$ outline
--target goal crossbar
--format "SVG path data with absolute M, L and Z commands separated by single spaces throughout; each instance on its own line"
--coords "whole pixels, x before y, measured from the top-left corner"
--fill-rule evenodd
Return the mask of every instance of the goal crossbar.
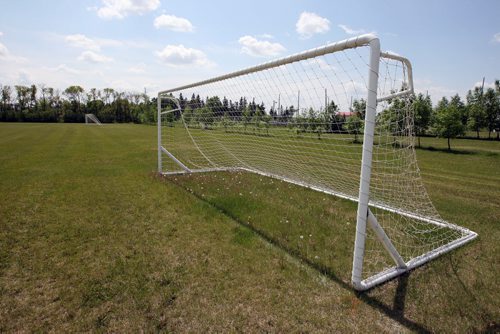
M 351 282 L 356 290 L 365 290 L 384 282 L 425 263 L 468 242 L 477 237 L 476 233 L 467 229 L 447 222 L 434 216 L 429 216 L 386 203 L 378 198 L 370 198 L 375 130 L 378 115 L 377 108 L 379 103 L 389 103 L 403 99 L 409 99 L 414 92 L 412 67 L 410 61 L 406 58 L 390 52 L 381 52 L 379 39 L 374 34 L 366 34 L 321 47 L 206 80 L 158 92 L 158 171 L 163 175 L 172 175 L 220 171 L 245 171 L 278 179 L 358 203 Z M 184 118 L 181 103 L 173 94 L 215 84 L 288 65 L 294 63 L 307 61 L 311 59 L 360 47 L 369 47 L 369 52 L 366 97 L 365 117 L 363 123 L 363 141 L 358 196 L 309 182 L 307 179 L 293 178 L 278 174 L 265 168 L 257 168 L 248 165 L 234 154 L 232 150 L 216 138 L 213 139 L 221 150 L 241 164 L 237 166 L 222 166 L 212 161 L 193 136 Z M 405 261 L 383 226 L 377 220 L 376 214 L 371 212 L 370 208 L 377 209 L 409 219 L 456 231 L 461 235 L 450 241 L 440 243 L 434 248 Z M 211 166 L 204 168 L 191 168 L 162 144 L 162 117 L 170 117 L 179 113 L 190 141 Z M 368 226 L 393 260 L 395 265 L 363 279 L 365 251 Z M 400 62 L 404 78 L 400 87 L 381 94 L 379 90 L 379 65 L 382 59 Z M 179 171 L 163 171 L 162 159 L 164 154 L 182 169 Z M 166 99 L 176 106 L 167 110 L 163 110 L 162 103 Z M 414 153 L 414 149 L 411 145 L 408 149 Z M 325 113 L 327 99 L 325 95 Z

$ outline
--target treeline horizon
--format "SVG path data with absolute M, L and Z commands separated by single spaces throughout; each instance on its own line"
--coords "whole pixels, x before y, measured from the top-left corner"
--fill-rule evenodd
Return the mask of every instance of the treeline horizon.
M 81 86 L 70 86 L 62 91 L 43 85 L 32 85 L 28 86 L 20 85 L 11 86 L 0 84 L 0 121 L 9 122 L 50 122 L 81 123 L 85 122 L 85 114 L 95 114 L 102 123 L 156 123 L 156 98 L 151 98 L 145 93 L 122 92 L 111 88 L 98 89 L 92 88 L 87 91 Z
M 157 105 L 156 97 L 151 98 L 145 93 L 122 92 L 111 88 L 98 89 L 92 88 L 87 91 L 82 86 L 70 86 L 62 91 L 43 85 L 18 85 L 12 86 L 0 84 L 0 121 L 9 122 L 52 122 L 81 123 L 85 122 L 85 114 L 95 114 L 102 123 L 140 123 L 145 124 L 156 123 Z M 434 107 L 430 95 L 417 94 L 411 100 L 414 116 L 414 128 L 416 136 L 439 136 L 447 138 L 464 137 L 467 131 L 474 131 L 478 139 L 481 131 L 487 131 L 490 139 L 492 133 L 496 131 L 496 139 L 500 139 L 500 81 L 496 80 L 494 86 L 484 90 L 479 87 L 469 90 L 464 101 L 458 94 L 449 98 L 443 96 Z M 228 100 L 225 96 L 221 98 L 217 96 L 201 98 L 194 94 L 189 98 L 179 95 L 178 100 L 187 120 L 195 122 L 197 117 L 207 119 L 208 115 L 218 112 L 222 122 L 222 116 L 239 117 L 244 123 L 254 120 L 266 122 L 279 118 L 282 122 L 307 122 L 315 124 L 327 121 L 338 127 L 336 131 L 342 131 L 345 123 L 345 130 L 357 132 L 360 128 L 355 122 L 363 123 L 365 100 L 354 101 L 349 111 L 355 113 L 349 117 L 340 117 L 338 106 L 332 100 L 323 110 L 303 109 L 300 113 L 293 105 L 284 107 L 280 106 L 276 109 L 274 105 L 267 110 L 263 102 L 257 103 L 253 100 L 249 103 L 244 96 L 237 101 Z M 398 106 L 399 101 L 395 100 L 390 104 Z

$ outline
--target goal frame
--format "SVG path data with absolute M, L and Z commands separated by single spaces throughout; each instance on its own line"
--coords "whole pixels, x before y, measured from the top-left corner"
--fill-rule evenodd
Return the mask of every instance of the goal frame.
M 158 172 L 162 175 L 168 175 L 220 171 L 246 171 L 274 178 L 353 201 L 358 203 L 351 281 L 354 288 L 360 291 L 369 289 L 424 264 L 441 255 L 461 246 L 477 237 L 476 233 L 465 228 L 440 220 L 419 216 L 417 214 L 390 207 L 382 203 L 370 202 L 370 184 L 377 103 L 396 98 L 414 94 L 412 66 L 408 59 L 390 52 L 381 52 L 380 41 L 375 34 L 366 34 L 293 55 L 206 80 L 158 92 L 157 102 Z M 178 159 L 162 145 L 162 115 L 174 112 L 182 112 L 179 101 L 168 94 L 175 92 L 233 78 L 260 71 L 344 50 L 356 48 L 366 46 L 370 48 L 368 82 L 368 90 L 366 98 L 366 105 L 359 189 L 358 197 L 352 196 L 274 174 L 267 173 L 256 169 L 231 167 L 190 169 Z M 460 231 L 464 236 L 451 242 L 405 262 L 375 217 L 370 211 L 369 206 L 378 208 L 439 226 L 443 226 Z M 362 276 L 367 230 L 367 225 L 372 229 L 378 239 L 395 262 L 395 266 L 363 280 Z M 392 59 L 404 63 L 407 69 L 407 86 L 404 90 L 384 96 L 377 96 L 380 58 Z M 179 165 L 182 171 L 164 172 L 162 166 L 163 154 Z M 168 111 L 162 111 L 162 100 L 169 100 L 175 104 L 176 108 Z
M 90 113 L 89 114 L 85 114 L 85 123 L 86 125 L 93 124 L 101 126 L 103 124 L 100 121 L 94 114 Z M 91 121 L 93 122 L 89 122 L 89 120 Z

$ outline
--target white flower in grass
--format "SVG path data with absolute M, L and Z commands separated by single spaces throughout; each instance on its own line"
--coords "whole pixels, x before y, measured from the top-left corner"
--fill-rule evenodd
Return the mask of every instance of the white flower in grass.
M 300 235 L 300 239 L 303 239 L 305 237 L 302 235 Z

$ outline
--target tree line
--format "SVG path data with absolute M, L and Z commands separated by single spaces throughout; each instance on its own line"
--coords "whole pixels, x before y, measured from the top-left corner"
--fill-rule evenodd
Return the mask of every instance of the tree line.
M 478 86 L 468 92 L 464 102 L 458 94 L 449 98 L 443 97 L 433 109 L 430 97 L 421 94 L 417 95 L 413 101 L 411 106 L 414 112 L 414 120 L 415 134 L 419 137 L 425 135 L 434 135 L 448 139 L 448 149 L 450 149 L 450 139 L 466 135 L 467 130 L 475 133 L 476 138 L 480 138 L 480 132 L 485 130 L 488 134 L 488 139 L 492 139 L 492 133 L 496 133 L 496 140 L 500 140 L 500 80 L 496 80 L 493 87 L 484 90 Z
M 93 113 L 103 122 L 156 123 L 156 98 L 150 99 L 146 94 L 121 92 L 110 88 L 85 90 L 80 86 L 70 86 L 62 91 L 43 85 L 20 86 L 0 85 L 1 96 L 0 113 L 0 121 L 57 122 L 84 122 L 84 114 Z M 297 110 L 293 105 L 285 107 L 274 105 L 267 109 L 263 102 L 248 101 L 245 96 L 235 101 L 215 96 L 202 98 L 194 93 L 189 99 L 180 94 L 177 99 L 183 112 L 184 121 L 191 127 L 209 127 L 218 122 L 227 129 L 237 123 L 247 130 L 251 123 L 253 130 L 263 128 L 268 129 L 271 124 L 275 126 L 286 126 L 298 132 L 316 132 L 320 138 L 322 132 L 345 133 L 354 134 L 355 138 L 362 132 L 366 102 L 362 99 L 353 101 L 349 117 L 342 113 L 334 101 L 330 101 L 322 110 L 307 109 Z M 468 92 L 464 102 L 458 94 L 450 98 L 444 97 L 433 107 L 430 96 L 419 94 L 409 100 L 397 99 L 390 100 L 388 108 L 377 115 L 377 122 L 397 129 L 404 120 L 405 115 L 401 112 L 408 109 L 404 104 L 409 103 L 414 117 L 413 122 L 414 132 L 418 137 L 430 135 L 449 139 L 466 135 L 466 131 L 473 131 L 479 139 L 480 132 L 486 130 L 490 139 L 494 131 L 498 141 L 500 133 L 500 81 L 496 80 L 494 86 L 484 90 L 478 86 Z M 180 118 L 180 111 L 166 116 L 174 119 Z
M 245 97 L 233 102 L 225 97 L 221 100 L 217 95 L 203 99 L 198 95 L 192 95 L 191 99 L 185 98 L 180 94 L 177 98 L 183 111 L 183 119 L 189 127 L 209 127 L 215 124 L 223 126 L 226 130 L 236 127 L 243 127 L 243 132 L 262 133 L 261 129 L 266 129 L 267 134 L 270 125 L 277 126 L 286 126 L 298 132 L 314 132 L 321 138 L 321 133 L 347 133 L 354 134 L 354 140 L 358 141 L 358 135 L 362 132 L 365 115 L 366 100 L 354 100 L 349 110 L 351 114 L 347 116 L 343 113 L 339 113 L 339 107 L 332 100 L 326 107 L 319 110 L 310 109 L 298 111 L 293 105 L 284 108 L 272 106 L 267 112 L 264 103 L 258 104 L 254 101 L 248 102 Z M 496 80 L 494 86 L 484 90 L 478 86 L 468 91 L 465 101 L 457 94 L 450 98 L 444 97 L 433 107 L 430 95 L 417 94 L 408 100 L 395 98 L 389 101 L 387 108 L 378 114 L 376 120 L 379 126 L 384 127 L 395 136 L 403 129 L 409 116 L 405 112 L 409 110 L 413 117 L 413 132 L 418 138 L 418 147 L 422 136 L 435 136 L 446 138 L 450 149 L 450 139 L 465 136 L 468 130 L 474 132 L 476 137 L 480 138 L 480 131 L 486 131 L 490 140 L 494 132 L 496 139 L 500 141 L 500 81 Z M 171 120 L 180 119 L 180 112 L 169 114 Z
M 107 87 L 101 90 L 94 88 L 86 91 L 80 86 L 70 86 L 62 91 L 43 85 L 32 85 L 28 86 L 20 85 L 11 86 L 0 84 L 1 97 L 0 102 L 0 121 L 15 122 L 64 122 L 73 123 L 85 121 L 85 114 L 91 113 L 96 115 L 101 122 L 116 122 L 151 123 L 156 122 L 156 98 L 151 99 L 145 94 L 122 92 Z

